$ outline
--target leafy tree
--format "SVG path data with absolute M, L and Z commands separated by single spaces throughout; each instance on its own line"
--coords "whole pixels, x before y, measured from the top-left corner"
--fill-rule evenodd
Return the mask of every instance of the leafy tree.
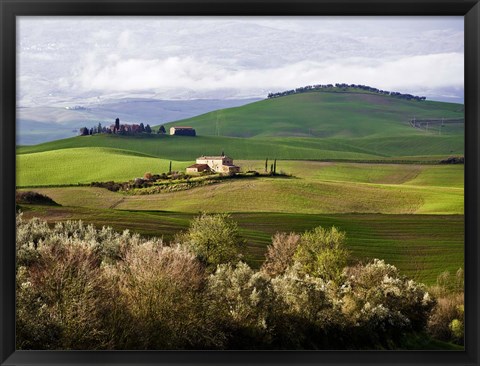
M 149 134 L 153 132 L 152 131 L 151 128 L 149 124 L 147 124 L 145 128 L 145 132 Z
M 145 127 L 143 123 L 140 123 L 139 131 L 140 133 L 145 132 Z
M 346 238 L 345 233 L 340 231 L 336 228 L 325 229 L 320 226 L 315 228 L 311 231 L 307 231 L 301 235 L 300 242 L 294 254 L 294 259 L 300 263 L 306 273 L 313 276 L 320 277 L 327 281 L 330 280 L 339 281 L 343 270 L 347 263 L 348 253 L 344 246 Z
M 300 239 L 300 235 L 293 233 L 288 234 L 286 233 L 276 233 L 272 238 L 272 244 L 267 247 L 266 259 L 261 268 L 262 271 L 274 277 L 275 276 L 283 274 L 289 266 L 293 265 L 293 258 Z
M 162 125 L 161 125 L 158 131 L 160 132 L 158 133 L 165 134 L 166 132 L 165 127 Z
M 102 128 L 102 126 L 100 122 L 97 127 L 97 132 L 100 133 L 103 131 Z
M 80 135 L 83 136 L 89 135 L 89 129 L 87 127 L 83 127 L 81 128 L 80 129 Z
M 171 174 L 172 172 L 172 161 L 170 161 L 169 164 L 169 172 L 167 173 Z
M 120 128 L 120 122 L 119 118 L 116 118 L 115 123 L 115 129 L 117 132 Z
M 265 163 L 265 173 L 267 173 L 268 169 L 268 158 L 266 158 Z
M 211 215 L 204 213 L 191 221 L 188 231 L 177 236 L 177 241 L 187 246 L 204 263 L 209 266 L 214 266 L 222 263 L 235 262 L 240 258 L 240 252 L 245 242 L 240 238 L 237 224 L 232 220 L 228 214 L 217 214 Z
M 273 170 L 273 174 L 276 174 L 276 158 L 274 161 Z

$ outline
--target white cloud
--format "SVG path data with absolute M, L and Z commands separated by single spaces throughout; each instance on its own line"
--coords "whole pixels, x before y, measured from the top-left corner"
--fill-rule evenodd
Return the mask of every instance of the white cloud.
M 84 62 L 85 67 L 79 73 L 79 87 L 86 91 L 91 90 L 114 92 L 125 91 L 153 90 L 158 93 L 175 89 L 186 89 L 202 91 L 210 91 L 218 89 L 228 89 L 247 90 L 253 93 L 259 90 L 280 90 L 313 84 L 342 82 L 369 85 L 389 90 L 409 91 L 427 88 L 463 87 L 463 55 L 458 53 L 446 53 L 404 57 L 397 59 L 380 62 L 376 59 L 354 58 L 320 62 L 311 60 L 287 64 L 274 68 L 242 68 L 232 69 L 231 65 L 225 65 L 208 60 L 198 60 L 191 57 L 171 57 L 163 59 L 123 59 L 112 56 L 105 60 L 100 60 L 93 55 L 89 55 Z
M 18 39 L 18 79 L 24 100 L 36 100 L 39 104 L 46 95 L 70 97 L 116 95 L 149 92 L 166 99 L 181 95 L 191 98 L 216 95 L 221 98 L 226 89 L 229 97 L 263 96 L 267 90 L 277 91 L 311 84 L 343 82 L 369 85 L 384 89 L 412 93 L 417 90 L 427 90 L 433 94 L 440 90 L 463 90 L 463 17 L 195 17 L 94 17 L 20 17 Z

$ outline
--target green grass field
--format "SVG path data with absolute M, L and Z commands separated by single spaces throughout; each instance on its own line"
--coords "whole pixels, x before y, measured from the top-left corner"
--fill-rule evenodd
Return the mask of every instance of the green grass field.
M 408 121 L 413 118 L 463 118 L 463 105 L 428 101 L 409 101 L 389 96 L 370 93 L 352 89 L 342 93 L 337 87 L 331 91 L 318 91 L 265 100 L 239 107 L 219 110 L 191 118 L 167 124 L 166 127 L 177 125 L 194 127 L 199 135 L 245 137 L 286 136 L 319 137 L 323 138 L 380 137 L 421 134 L 421 132 L 409 126 Z M 444 134 L 462 134 L 461 126 L 456 126 L 460 128 L 445 129 Z
M 94 207 L 140 210 L 161 210 L 191 212 L 206 211 L 267 212 L 324 213 L 375 213 L 406 214 L 421 213 L 444 214 L 463 214 L 463 166 L 334 163 L 298 161 L 277 161 L 277 169 L 293 175 L 288 177 L 236 179 L 227 180 L 213 186 L 206 186 L 178 192 L 134 196 L 86 187 L 44 188 L 36 190 L 46 194 L 62 205 Z M 160 173 L 168 170 L 168 160 L 124 155 L 120 163 L 112 165 L 112 161 L 120 161 L 118 156 L 108 150 L 103 166 L 100 159 L 96 160 L 96 170 L 82 163 L 83 159 L 76 159 L 77 166 L 69 163 L 60 164 L 59 160 L 51 160 L 52 169 L 37 170 L 27 166 L 22 159 L 38 154 L 19 155 L 18 186 L 45 186 L 59 184 L 72 184 L 121 179 L 126 180 L 142 175 L 146 171 Z M 238 161 L 246 169 L 264 170 L 264 161 Z M 97 155 L 87 149 L 79 151 L 71 149 L 74 157 L 82 153 Z M 56 159 L 55 151 L 50 153 L 38 153 L 48 159 Z M 182 166 L 182 163 L 174 162 L 173 166 Z M 160 170 L 156 171 L 151 166 L 158 166 Z
M 17 186 L 55 185 L 74 184 L 86 184 L 96 181 L 125 181 L 144 176 L 144 172 L 168 172 L 170 160 L 161 159 L 126 150 L 89 147 L 91 148 L 80 148 L 48 151 L 30 154 L 17 155 Z M 190 164 L 185 162 L 172 161 L 172 169 L 183 170 Z
M 455 154 L 463 155 L 463 136 L 443 136 L 422 134 L 410 136 L 342 139 L 334 138 L 321 139 L 317 138 L 300 138 L 278 137 L 253 138 L 249 139 L 230 137 L 200 136 L 195 137 L 159 135 L 146 135 L 134 137 L 105 135 L 97 135 L 64 139 L 32 146 L 22 146 L 17 149 L 18 155 L 66 149 L 88 147 L 119 148 L 158 158 L 179 161 L 192 161 L 200 155 L 215 155 L 224 152 L 235 159 L 246 159 L 253 160 L 257 159 L 274 158 L 286 160 L 334 160 L 365 161 L 412 160 L 416 161 L 429 160 L 439 160 Z

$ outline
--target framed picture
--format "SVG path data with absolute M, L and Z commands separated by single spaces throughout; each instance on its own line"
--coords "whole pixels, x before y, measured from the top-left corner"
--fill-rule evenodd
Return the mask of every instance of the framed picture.
M 478 365 L 478 289 L 479 83 L 480 6 L 477 1 L 318 2 L 99 1 L 1 1 L 2 43 L 1 192 L 1 365 L 52 364 L 288 364 L 429 364 Z

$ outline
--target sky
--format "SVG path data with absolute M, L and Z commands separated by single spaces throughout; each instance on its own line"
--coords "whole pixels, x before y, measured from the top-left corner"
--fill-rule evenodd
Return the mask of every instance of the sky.
M 93 104 L 108 100 L 135 97 L 171 100 L 264 98 L 270 92 L 277 92 L 307 85 L 335 83 L 362 84 L 387 90 L 424 96 L 433 100 L 448 98 L 463 100 L 464 76 L 464 21 L 461 17 L 248 17 L 23 17 L 17 17 L 17 106 L 22 107 L 49 105 Z

